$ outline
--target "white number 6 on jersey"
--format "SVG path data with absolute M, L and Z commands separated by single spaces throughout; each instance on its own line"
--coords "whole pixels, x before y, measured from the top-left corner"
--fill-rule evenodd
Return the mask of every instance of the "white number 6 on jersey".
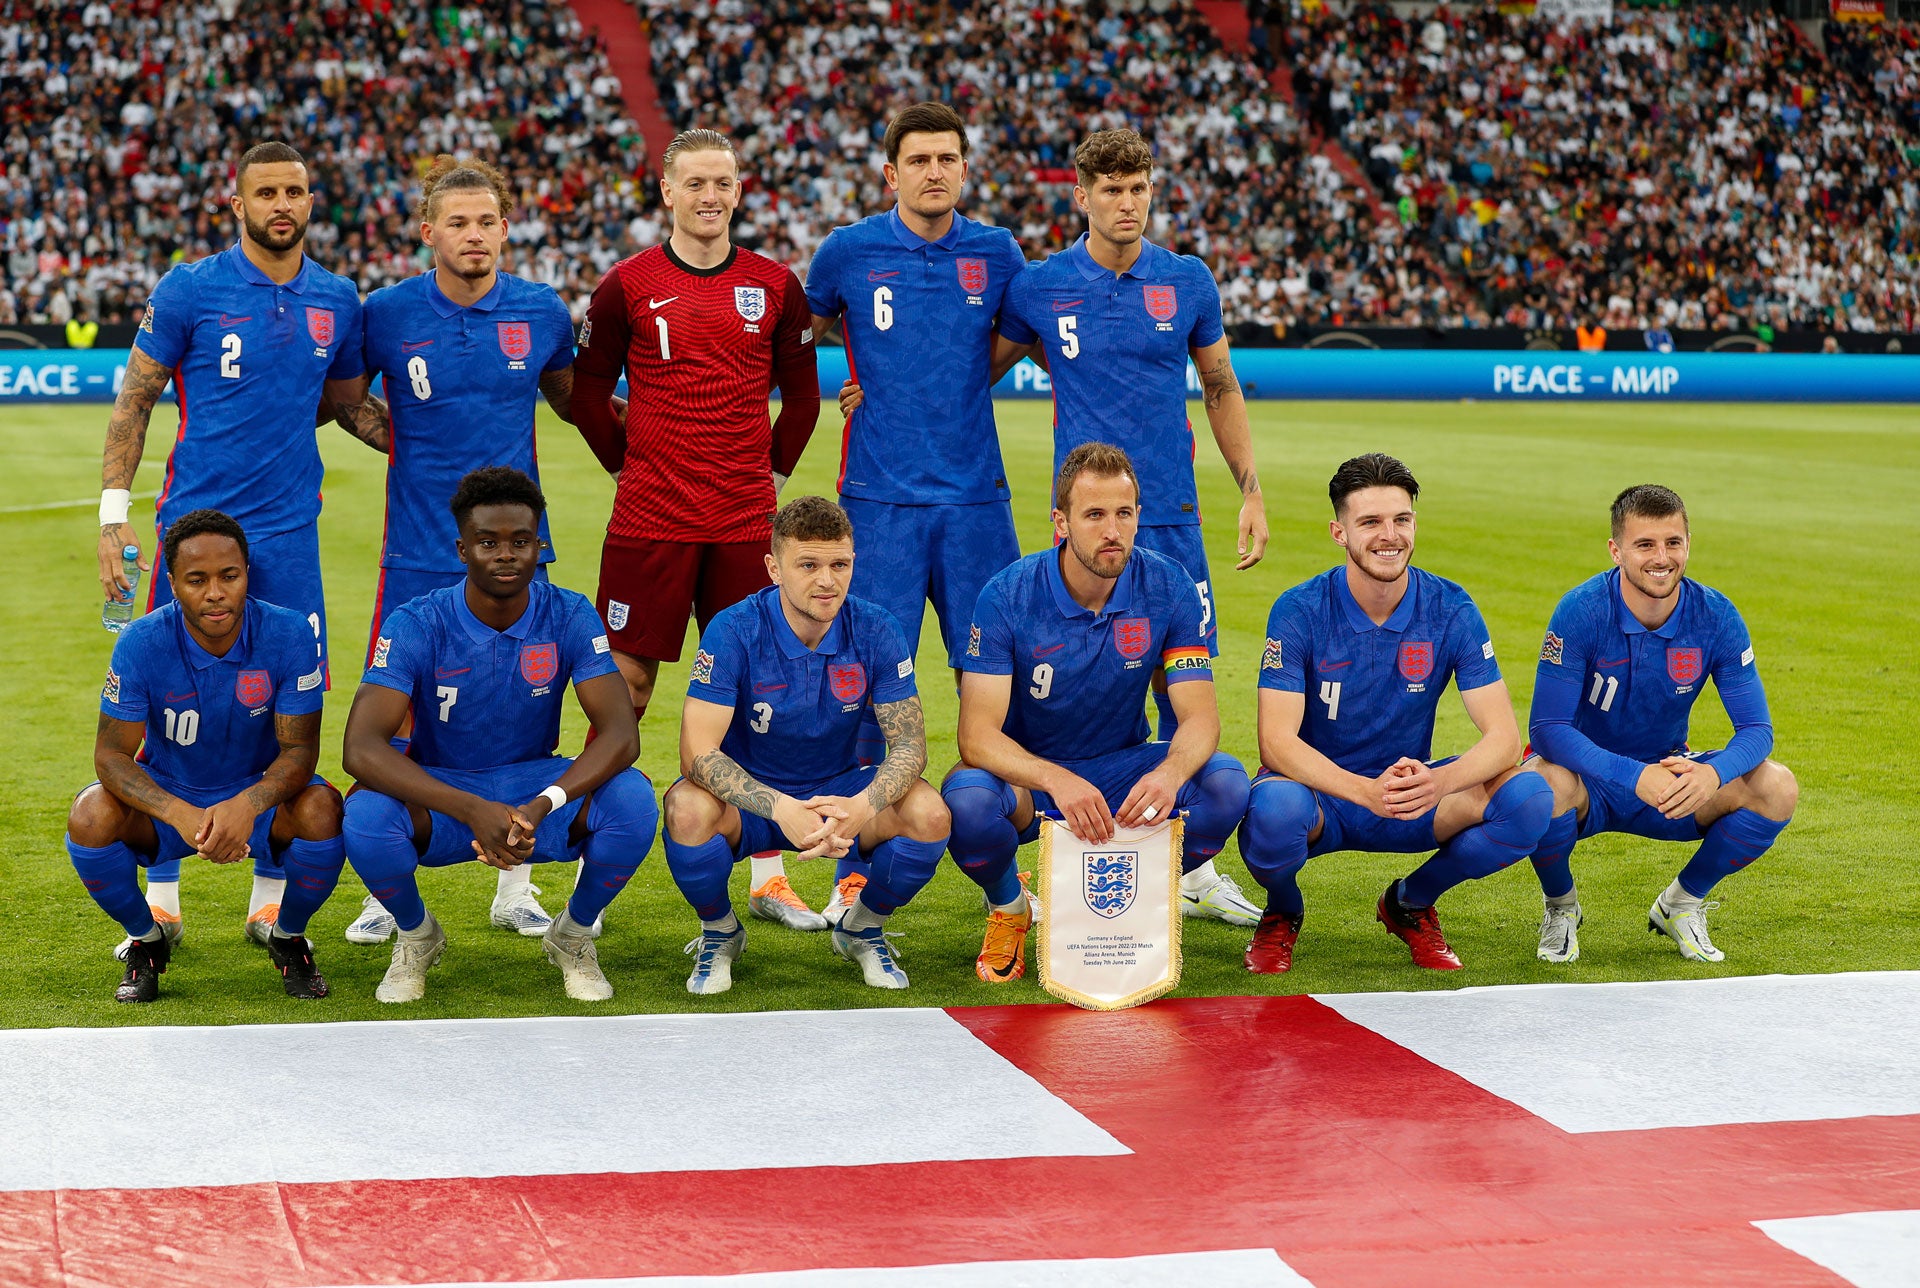
M 1076 358 L 1080 350 L 1080 344 L 1076 333 L 1077 315 L 1066 315 L 1058 319 L 1057 328 L 1062 347 L 1061 353 L 1064 358 L 1071 359 Z
M 890 287 L 880 286 L 875 289 L 873 299 L 874 324 L 877 330 L 885 331 L 893 327 L 894 313 L 890 303 L 893 293 Z

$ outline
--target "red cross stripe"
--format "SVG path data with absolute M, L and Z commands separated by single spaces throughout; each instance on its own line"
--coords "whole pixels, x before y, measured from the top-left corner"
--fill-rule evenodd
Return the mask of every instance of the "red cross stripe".
M 1174 1000 L 1115 1015 L 1036 1005 L 952 1011 L 960 1025 L 1133 1152 L 1129 1154 L 767 1169 L 225 1186 L 187 1189 L 22 1191 L 0 1194 L 0 1279 L 19 1288 L 92 1285 L 362 1285 L 720 1274 L 791 1269 L 1139 1255 L 1270 1247 L 1318 1288 L 1376 1285 L 1473 1286 L 1648 1283 L 1834 1285 L 1846 1282 L 1772 1240 L 1752 1222 L 1814 1214 L 1920 1207 L 1920 1115 L 1571 1134 L 1439 1067 L 1308 997 Z M 879 1094 L 886 1072 L 864 1061 L 844 1085 L 847 1130 L 859 1133 L 863 1098 Z M 739 1114 L 743 1098 L 718 1070 L 712 1090 L 716 1114 Z M 500 1166 L 512 1167 L 512 1142 L 502 1140 Z M 565 1082 L 541 1093 L 565 1099 Z M 160 1180 L 169 1158 L 150 1160 Z

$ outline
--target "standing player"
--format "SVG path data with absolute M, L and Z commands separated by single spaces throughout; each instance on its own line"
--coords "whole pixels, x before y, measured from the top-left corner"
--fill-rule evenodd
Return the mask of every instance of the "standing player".
M 1056 547 L 1023 558 L 991 579 L 979 599 L 963 657 L 958 739 L 962 762 L 941 788 L 952 816 L 952 853 L 957 863 L 986 893 L 990 915 L 976 973 L 990 984 L 1021 978 L 1032 911 L 1013 862 L 1018 846 L 1038 835 L 1038 810 L 1057 810 L 1076 837 L 1097 843 L 1111 838 L 1116 824 L 1132 827 L 1187 809 L 1183 866 L 1189 871 L 1212 861 L 1245 814 L 1249 784 L 1242 765 L 1218 750 L 1219 720 L 1199 598 L 1185 569 L 1164 554 L 1135 547 L 1141 488 L 1127 455 L 1111 445 L 1092 442 L 1069 452 L 1054 486 Z M 1170 742 L 1151 742 L 1144 706 L 1152 675 L 1164 668 L 1179 724 Z
M 780 486 L 796 465 L 818 417 L 819 397 L 810 315 L 798 280 L 787 266 L 730 244 L 729 222 L 741 199 L 738 160 L 729 139 L 713 130 L 694 129 L 677 135 L 663 154 L 662 197 L 674 220 L 668 240 L 614 265 L 594 292 L 580 341 L 575 419 L 603 466 L 620 476 L 602 559 L 597 599 L 638 716 L 647 711 L 661 661 L 679 660 L 690 614 L 703 632 L 721 610 L 766 587 L 769 524 Z M 827 922 L 798 899 L 776 855 L 755 857 L 753 911 L 799 929 L 824 930 Z M 630 387 L 624 419 L 611 406 L 612 391 L 624 370 Z M 778 419 L 769 424 L 768 394 L 776 384 L 782 396 Z
M 1528 762 L 1553 784 L 1554 816 L 1532 859 L 1547 901 L 1537 956 L 1552 963 L 1576 960 L 1582 916 L 1568 859 L 1576 841 L 1604 832 L 1700 843 L 1689 861 L 1649 909 L 1649 929 L 1669 935 L 1687 960 L 1717 962 L 1725 957 L 1708 936 L 1706 896 L 1719 881 L 1767 852 L 1798 806 L 1798 785 L 1790 770 L 1770 758 L 1773 731 L 1748 629 L 1727 597 L 1685 577 L 1691 534 L 1683 500 L 1666 486 L 1640 485 L 1621 492 L 1612 505 L 1609 551 L 1616 567 L 1568 591 L 1556 607 L 1543 644 L 1530 717 L 1530 736 L 1537 755 Z M 1710 676 L 1734 728 L 1733 738 L 1722 750 L 1688 751 L 1689 714 Z
M 1552 792 L 1539 774 L 1514 769 L 1521 750 L 1519 732 L 1486 626 L 1475 604 L 1457 584 L 1412 567 L 1419 485 L 1404 463 L 1375 452 L 1342 463 L 1330 482 L 1332 537 L 1347 555 L 1342 565 L 1284 592 L 1273 605 L 1259 675 L 1259 738 L 1262 760 L 1242 834 L 1242 857 L 1268 893 L 1268 905 L 1244 957 L 1248 971 L 1272 974 L 1289 970 L 1305 909 L 1296 875 L 1309 858 L 1341 849 L 1403 854 L 1437 847 L 1437 853 L 1407 877 L 1390 883 L 1376 906 L 1376 919 L 1408 945 L 1415 965 L 1457 970 L 1462 964 L 1445 941 L 1433 904 L 1461 881 L 1490 875 L 1528 855 L 1547 824 Z M 1429 763 L 1436 709 L 1450 677 L 1481 737 L 1465 753 Z
M 323 401 L 352 413 L 365 401 L 358 288 L 305 257 L 303 246 L 314 199 L 302 155 L 282 142 L 265 142 L 246 150 L 238 163 L 231 209 L 241 228 L 238 243 L 219 255 L 171 269 L 154 289 L 132 349 L 106 434 L 98 552 L 100 580 L 109 598 L 127 591 L 121 549 L 141 545 L 129 520 L 130 491 L 142 455 L 152 408 L 171 379 L 179 405 L 180 426 L 156 505 L 157 536 L 182 514 L 211 506 L 231 515 L 249 533 L 254 597 L 294 610 L 308 622 L 326 676 L 327 634 L 317 534 L 322 466 L 313 429 Z M 266 855 L 258 855 L 246 926 L 248 936 L 265 943 L 280 903 L 282 880 Z M 147 898 L 157 920 L 179 928 L 178 864 L 168 860 L 149 869 Z M 172 583 L 163 561 L 150 578 L 149 610 L 167 603 Z
M 583 596 L 537 579 L 544 496 L 526 475 L 507 467 L 488 467 L 464 477 L 451 501 L 467 580 L 415 600 L 391 613 L 349 713 L 342 763 L 362 786 L 346 803 L 346 858 L 399 925 L 392 961 L 375 997 L 385 1003 L 409 1002 L 424 997 L 426 971 L 440 959 L 447 938 L 420 898 L 414 871 L 477 859 L 495 867 L 584 858 L 584 865 L 567 907 L 543 935 L 543 947 L 575 1000 L 607 1000 L 614 994 L 598 965 L 590 927 L 637 869 L 653 842 L 658 815 L 650 783 L 637 768 L 638 732 L 598 620 Z M 556 756 L 562 704 L 570 681 L 597 735 L 576 760 Z M 411 709 L 418 714 L 407 755 L 390 744 Z
M 92 897 L 131 936 L 118 1002 L 153 1002 L 181 928 L 178 920 L 159 918 L 138 889 L 137 869 L 197 854 L 219 864 L 248 858 L 294 874 L 266 943 L 289 997 L 315 999 L 328 994 L 304 935 L 308 920 L 331 892 L 341 859 L 341 801 L 337 792 L 316 775 L 323 689 L 310 626 L 299 614 L 249 596 L 249 542 L 240 525 L 224 513 L 203 509 L 174 516 L 162 540 L 163 563 L 172 583 L 167 603 L 131 624 L 117 639 L 102 696 L 94 759 L 98 780 L 79 794 L 69 814 L 66 844 L 75 868 Z
M 861 852 L 871 864 L 871 877 L 832 929 L 834 951 L 860 965 L 867 985 L 900 990 L 909 985 L 885 936 L 885 922 L 932 878 L 948 838 L 948 814 L 938 794 L 920 777 L 927 760 L 924 719 L 913 679 L 913 663 L 892 617 L 875 604 L 847 595 L 854 568 L 854 529 L 844 510 L 821 497 L 802 497 L 780 509 L 773 521 L 768 570 L 776 584 L 721 612 L 701 636 L 681 721 L 681 778 L 665 795 L 666 853 L 676 883 L 701 920 L 702 935 L 687 947 L 697 958 L 686 988 L 697 995 L 725 992 L 746 938 L 726 892 L 732 866 L 755 851 L 789 845 L 804 857 Z M 881 765 L 860 766 L 856 747 L 862 723 L 877 719 L 889 748 Z
M 373 292 L 364 304 L 366 370 L 383 376 L 387 402 L 369 398 L 360 413 L 370 437 L 391 427 L 383 550 L 368 650 L 391 610 L 433 590 L 463 582 L 466 574 L 447 501 L 467 472 L 488 465 L 509 466 L 538 481 L 535 424 L 537 400 L 543 394 L 562 420 L 571 422 L 573 330 L 569 311 L 551 287 L 498 270 L 515 199 L 504 175 L 486 163 L 441 155 L 422 178 L 419 235 L 434 257 L 431 271 Z M 490 918 L 492 924 L 532 937 L 543 934 L 552 921 L 537 901 L 527 865 L 500 870 Z M 362 915 L 345 930 L 350 943 L 380 943 L 395 933 L 393 918 L 369 894 Z M 543 514 L 540 577 L 554 554 Z
M 1193 467 L 1195 443 L 1187 411 L 1187 365 L 1190 358 L 1199 372 L 1210 429 L 1244 499 L 1237 518 L 1239 569 L 1250 568 L 1262 558 L 1269 538 L 1245 402 L 1234 373 L 1224 333 L 1217 284 L 1204 261 L 1165 250 L 1144 239 L 1153 193 L 1151 151 L 1138 133 L 1125 129 L 1095 132 L 1076 149 L 1076 203 L 1088 216 L 1088 231 L 1078 243 L 1022 275 L 1008 295 L 1000 332 L 1017 345 L 1038 342 L 1055 390 L 1055 469 L 1075 446 L 1092 441 L 1115 443 L 1137 463 L 1154 499 L 1140 517 L 1139 544 L 1173 558 L 1189 571 L 1202 599 L 1202 631 L 1210 653 L 1217 654 L 1217 628 Z M 1252 926 L 1258 911 L 1217 881 L 1210 865 L 1183 882 L 1183 912 Z M 1174 727 L 1164 676 L 1154 681 L 1162 738 Z
M 887 609 L 899 623 L 910 657 L 917 657 L 925 604 L 932 601 L 955 678 L 970 615 L 988 578 L 1020 557 L 990 389 L 1025 349 L 999 340 L 996 329 L 1003 297 L 1026 263 L 1010 231 L 969 220 L 955 212 L 966 179 L 969 142 L 962 119 L 946 104 L 923 101 L 893 116 L 884 138 L 886 184 L 898 194 L 894 209 L 828 233 L 811 262 L 806 286 L 816 340 L 840 319 L 852 379 L 861 389 L 861 402 L 848 418 L 838 488 L 865 552 L 855 565 L 853 594 Z M 856 896 L 866 875 L 844 859 L 828 917 Z M 868 729 L 862 758 L 878 758 L 878 731 Z

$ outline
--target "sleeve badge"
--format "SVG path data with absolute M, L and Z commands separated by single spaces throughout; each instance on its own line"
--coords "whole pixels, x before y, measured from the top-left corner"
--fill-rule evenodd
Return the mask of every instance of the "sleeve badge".
M 376 642 L 370 666 L 376 668 L 383 668 L 387 666 L 391 645 L 391 637 L 379 637 Z
M 1280 639 L 1269 638 L 1266 642 L 1261 661 L 1261 669 L 1284 670 L 1283 651 L 1283 643 Z
M 692 664 L 690 678 L 693 683 L 711 683 L 714 662 L 714 658 L 712 654 L 703 649 L 698 651 Z
M 1545 635 L 1540 658 L 1541 662 L 1556 665 L 1563 665 L 1564 643 L 1562 638 L 1550 630 Z
M 966 656 L 980 658 L 981 629 L 976 623 L 970 626 L 969 640 L 966 650 Z
M 109 667 L 106 672 L 106 676 L 101 696 L 103 701 L 119 703 L 121 693 L 121 678 L 115 670 Z

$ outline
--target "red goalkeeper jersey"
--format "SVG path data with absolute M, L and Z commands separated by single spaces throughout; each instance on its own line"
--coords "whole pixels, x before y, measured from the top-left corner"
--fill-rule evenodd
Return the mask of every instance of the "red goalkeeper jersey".
M 620 262 L 607 273 L 592 296 L 576 359 L 582 432 L 607 468 L 620 471 L 609 536 L 694 543 L 767 540 L 776 497 L 771 473 L 791 474 L 818 417 L 819 393 L 808 304 L 794 272 L 777 261 L 737 247 L 714 269 L 692 269 L 664 243 Z M 629 387 L 623 446 L 605 399 L 624 368 Z M 776 385 L 783 395 L 778 423 L 769 420 L 769 394 Z

